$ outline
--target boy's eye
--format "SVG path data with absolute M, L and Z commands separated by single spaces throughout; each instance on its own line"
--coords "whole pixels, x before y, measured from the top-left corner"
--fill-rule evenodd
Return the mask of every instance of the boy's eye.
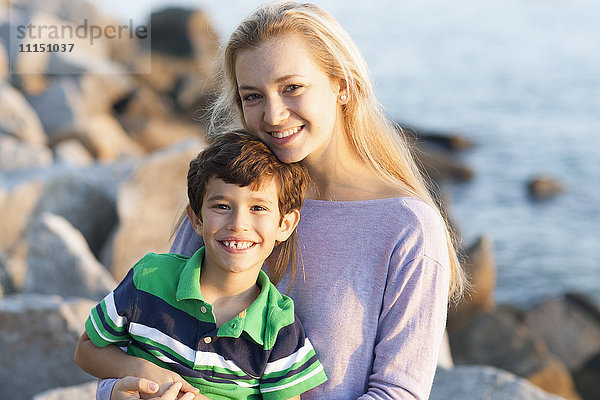
M 256 205 L 254 206 L 252 206 L 251 209 L 253 211 L 267 211 L 267 208 L 262 206 Z
M 229 210 L 229 206 L 225 204 L 215 204 L 213 207 L 217 209 L 228 210 Z

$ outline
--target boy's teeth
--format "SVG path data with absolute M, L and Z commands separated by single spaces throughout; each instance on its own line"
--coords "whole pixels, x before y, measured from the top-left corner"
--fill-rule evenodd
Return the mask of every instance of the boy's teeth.
M 290 136 L 296 133 L 300 130 L 300 127 L 295 127 L 293 128 L 292 128 L 282 132 L 270 132 L 271 135 L 277 138 L 282 138 Z
M 223 244 L 228 247 L 236 249 L 245 249 L 251 247 L 253 244 L 253 242 L 243 241 L 223 241 Z

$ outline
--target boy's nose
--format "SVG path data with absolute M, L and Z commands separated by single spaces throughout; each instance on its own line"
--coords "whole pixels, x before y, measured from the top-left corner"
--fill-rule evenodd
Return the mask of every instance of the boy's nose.
M 242 231 L 248 229 L 248 223 L 249 219 L 245 213 L 239 210 L 237 210 L 233 212 L 232 211 L 227 228 L 233 231 Z

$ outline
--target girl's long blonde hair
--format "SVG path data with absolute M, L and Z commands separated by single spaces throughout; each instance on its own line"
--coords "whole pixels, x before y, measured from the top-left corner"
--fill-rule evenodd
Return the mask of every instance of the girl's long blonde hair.
M 221 51 L 223 69 L 221 73 L 221 91 L 212 108 L 208 131 L 210 135 L 217 135 L 245 124 L 242 109 L 242 103 L 238 93 L 235 67 L 236 58 L 240 51 L 258 47 L 265 41 L 291 34 L 299 35 L 305 39 L 317 63 L 331 78 L 345 83 L 349 99 L 344 108 L 344 125 L 348 140 L 363 162 L 388 182 L 406 189 L 414 196 L 428 203 L 442 214 L 438 205 L 433 198 L 421 173 L 415 162 L 401 130 L 384 115 L 382 107 L 375 97 L 368 68 L 361 53 L 348 34 L 330 14 L 314 4 L 283 1 L 266 4 L 256 10 L 238 25 Z M 446 225 L 446 232 L 450 262 L 450 283 L 449 292 L 451 300 L 459 300 L 467 284 L 465 275 L 457 256 L 454 237 L 446 218 L 442 215 Z

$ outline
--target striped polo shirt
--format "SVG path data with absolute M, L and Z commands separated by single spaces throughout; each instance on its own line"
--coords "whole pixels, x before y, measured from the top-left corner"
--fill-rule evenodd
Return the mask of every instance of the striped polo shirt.
M 96 346 L 103 347 L 112 344 L 127 348 L 128 354 L 143 358 L 179 374 L 211 399 L 288 399 L 319 385 L 327 378 L 312 346 L 295 314 L 292 300 L 278 292 L 265 273 L 260 271 L 257 283 L 261 290 L 255 301 L 237 316 L 217 328 L 211 305 L 203 300 L 200 289 L 200 274 L 204 251 L 202 247 L 191 257 L 174 254 L 147 254 L 131 269 L 121 283 L 91 311 L 85 325 L 86 332 Z

